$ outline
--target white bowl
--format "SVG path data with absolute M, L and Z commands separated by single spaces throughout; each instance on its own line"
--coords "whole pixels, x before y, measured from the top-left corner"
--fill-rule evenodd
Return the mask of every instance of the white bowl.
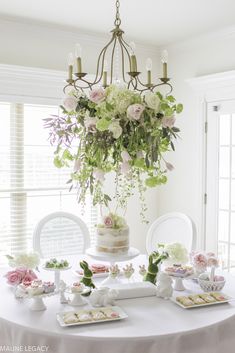
M 198 279 L 198 282 L 200 286 L 205 292 L 216 291 L 220 291 L 222 290 L 224 286 L 226 281 L 210 281 L 206 280 Z

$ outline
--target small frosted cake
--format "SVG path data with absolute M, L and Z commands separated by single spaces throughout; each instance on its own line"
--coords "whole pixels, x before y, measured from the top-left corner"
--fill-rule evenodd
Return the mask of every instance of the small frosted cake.
M 103 219 L 103 223 L 97 226 L 96 249 L 98 252 L 110 254 L 124 254 L 128 252 L 129 248 L 129 228 L 123 218 L 115 214 L 111 213 Z
M 71 287 L 71 292 L 74 293 L 80 293 L 82 292 L 84 288 L 83 284 L 79 282 L 75 282 Z

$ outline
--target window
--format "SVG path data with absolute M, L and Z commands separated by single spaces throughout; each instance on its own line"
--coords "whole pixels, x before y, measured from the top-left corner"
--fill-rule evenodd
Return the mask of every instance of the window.
M 207 148 L 207 194 L 208 194 L 207 215 L 206 224 L 207 222 L 206 236 L 211 245 L 206 247 L 217 249 L 220 258 L 225 269 L 231 270 L 235 270 L 235 101 L 231 100 L 229 101 L 223 101 L 216 103 L 210 103 L 208 106 L 208 125 Z
M 30 250 L 32 247 L 32 238 L 33 230 L 36 224 L 41 218 L 50 213 L 61 210 L 69 212 L 79 216 L 84 220 L 88 227 L 91 235 L 91 242 L 94 237 L 94 226 L 97 220 L 97 213 L 90 200 L 88 200 L 83 216 L 81 208 L 77 203 L 76 192 L 69 192 L 69 188 L 66 182 L 69 178 L 69 169 L 57 169 L 53 164 L 53 157 L 54 147 L 50 146 L 48 139 L 48 131 L 44 129 L 42 119 L 47 117 L 51 114 L 58 114 L 58 108 L 54 106 L 37 105 L 16 103 L 0 103 L 1 134 L 0 145 L 0 208 L 1 212 L 0 233 L 1 244 L 0 249 L 0 255 L 11 254 L 22 251 Z M 1 263 L 3 262 L 4 256 L 1 256 Z

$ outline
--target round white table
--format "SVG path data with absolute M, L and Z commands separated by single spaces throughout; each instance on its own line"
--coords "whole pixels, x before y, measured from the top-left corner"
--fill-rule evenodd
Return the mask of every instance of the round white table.
M 6 279 L 1 276 L 0 329 L 0 347 L 11 347 L 13 352 L 14 347 L 21 347 L 21 351 L 32 351 L 32 347 L 36 351 L 55 353 L 155 353 L 234 353 L 235 341 L 235 303 L 185 310 L 170 301 L 155 297 L 148 297 L 116 301 L 116 305 L 121 306 L 128 315 L 127 319 L 115 322 L 73 327 L 61 328 L 56 320 L 56 313 L 62 311 L 68 311 L 72 308 L 65 304 L 60 304 L 58 295 L 44 299 L 48 309 L 40 312 L 29 311 L 27 300 L 21 301 L 14 298 L 11 288 L 5 283 Z M 229 275 L 223 292 L 235 297 L 235 278 Z M 199 286 L 188 279 L 185 283 L 188 291 L 200 291 Z M 71 271 L 63 273 L 62 277 L 69 283 L 75 282 L 76 278 Z M 146 256 L 142 255 L 132 261 L 136 268 L 146 261 Z M 50 278 L 49 272 L 41 270 L 40 278 L 45 279 Z M 73 269 L 78 268 L 78 258 Z M 87 260 L 92 264 L 92 260 Z

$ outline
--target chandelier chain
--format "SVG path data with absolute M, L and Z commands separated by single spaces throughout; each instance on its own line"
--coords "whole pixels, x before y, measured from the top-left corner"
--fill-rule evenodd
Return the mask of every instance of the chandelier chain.
M 116 0 L 116 16 L 114 24 L 119 27 L 121 24 L 120 14 L 119 10 L 120 6 L 120 1 L 118 0 Z

